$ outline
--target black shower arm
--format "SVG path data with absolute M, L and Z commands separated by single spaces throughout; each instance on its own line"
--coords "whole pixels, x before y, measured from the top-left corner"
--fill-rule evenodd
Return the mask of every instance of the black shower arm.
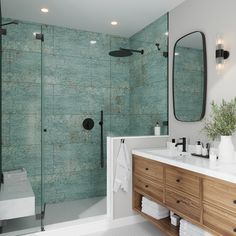
M 136 50 L 132 49 L 120 48 L 120 50 L 126 51 L 135 52 L 143 54 L 144 52 L 144 50 Z
M 16 21 L 12 21 L 10 22 L 4 23 L 0 25 L 0 27 L 13 24 L 18 24 L 18 22 Z

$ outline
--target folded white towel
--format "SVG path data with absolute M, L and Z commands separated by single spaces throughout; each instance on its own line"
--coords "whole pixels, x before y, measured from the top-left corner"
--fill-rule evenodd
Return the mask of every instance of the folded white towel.
M 116 171 L 116 172 L 113 189 L 114 192 L 118 192 L 118 191 L 120 188 L 124 190 L 123 191 L 127 192 L 128 190 L 128 184 L 130 177 L 131 173 L 131 169 L 130 156 L 127 147 L 125 143 L 121 143 L 117 158 Z
M 183 219 L 181 219 L 180 222 L 180 232 L 184 233 L 186 232 L 189 234 L 187 235 L 196 234 L 196 236 L 211 236 L 213 235 L 209 233 L 203 229 L 202 229 L 199 227 Z
M 159 213 L 147 210 L 148 209 L 142 209 L 142 212 L 158 220 L 161 219 L 165 218 L 169 216 L 169 212 L 165 213 Z
M 168 210 L 166 207 L 164 207 L 161 205 L 155 202 L 150 200 L 147 198 L 143 196 L 142 199 L 142 204 L 148 205 L 153 208 L 157 210 L 157 211 Z
M 188 235 L 195 236 L 203 236 L 205 235 L 198 232 L 191 230 L 184 230 L 180 229 L 179 232 L 181 236 L 181 234 L 183 235 L 187 235 L 190 236 Z
M 142 205 L 142 209 L 146 209 L 150 211 L 158 213 L 163 214 L 169 213 L 169 210 L 167 208 L 161 209 L 159 210 L 158 208 L 154 208 L 149 205 L 143 204 Z
M 169 211 L 168 210 L 166 211 L 157 211 L 149 207 L 142 207 L 142 211 L 143 210 L 147 212 L 151 213 L 156 216 L 161 215 L 169 215 Z
M 213 235 L 207 232 L 205 232 L 202 234 L 195 231 L 190 231 L 192 230 L 188 231 L 181 231 L 180 229 L 179 234 L 181 236 L 213 236 Z
M 187 229 L 180 226 L 180 231 L 181 233 L 193 236 L 197 235 L 195 236 L 211 236 L 213 235 L 204 230 L 198 230 L 190 228 Z

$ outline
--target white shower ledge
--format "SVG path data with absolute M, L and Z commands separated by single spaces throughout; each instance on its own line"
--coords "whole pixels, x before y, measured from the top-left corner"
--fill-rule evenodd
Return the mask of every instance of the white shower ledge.
M 15 181 L 10 183 L 4 184 L 1 186 L 0 197 L 0 221 L 2 220 L 6 220 L 10 219 L 35 215 L 35 196 L 32 189 L 31 185 L 28 179 L 20 181 Z
M 134 149 L 131 153 L 148 159 L 157 161 L 166 164 L 181 168 L 192 171 L 197 173 L 216 178 L 227 181 L 232 183 L 236 183 L 236 161 L 232 163 L 222 163 L 218 160 L 214 162 L 210 161 L 207 159 L 193 156 L 189 153 L 182 155 L 177 154 L 176 152 L 174 153 L 169 150 L 165 149 Z

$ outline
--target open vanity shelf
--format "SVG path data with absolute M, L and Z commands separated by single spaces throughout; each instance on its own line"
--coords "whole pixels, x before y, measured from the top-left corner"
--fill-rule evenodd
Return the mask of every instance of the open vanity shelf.
M 155 202 L 164 206 L 173 211 L 181 217 L 215 235 L 228 236 L 236 236 L 236 184 L 210 177 L 191 171 L 156 161 L 143 157 L 137 155 L 133 155 L 133 209 L 156 226 L 168 236 L 179 236 L 179 228 L 171 225 L 169 217 L 161 220 L 157 220 L 141 211 L 142 196 L 144 196 Z
M 133 200 L 134 198 L 133 208 L 134 210 L 146 219 L 151 222 L 156 226 L 162 231 L 166 233 L 166 235 L 171 236 L 179 236 L 179 227 L 176 227 L 171 224 L 170 219 L 169 217 L 159 220 L 156 219 L 146 214 L 141 211 L 141 202 L 142 196 L 148 197 L 150 199 L 154 201 L 151 197 L 136 189 L 134 189 L 134 195 Z

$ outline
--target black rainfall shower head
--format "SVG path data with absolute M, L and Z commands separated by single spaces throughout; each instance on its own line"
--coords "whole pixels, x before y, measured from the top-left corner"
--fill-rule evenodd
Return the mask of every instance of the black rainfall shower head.
M 112 51 L 109 52 L 110 57 L 111 56 L 118 57 L 125 57 L 133 55 L 133 51 L 134 52 L 142 54 L 144 53 L 144 50 L 136 50 L 130 49 L 120 48 L 120 50 Z
M 133 53 L 131 51 L 127 50 L 117 50 L 113 51 L 110 51 L 109 54 L 110 56 L 117 57 L 127 57 L 133 55 Z

